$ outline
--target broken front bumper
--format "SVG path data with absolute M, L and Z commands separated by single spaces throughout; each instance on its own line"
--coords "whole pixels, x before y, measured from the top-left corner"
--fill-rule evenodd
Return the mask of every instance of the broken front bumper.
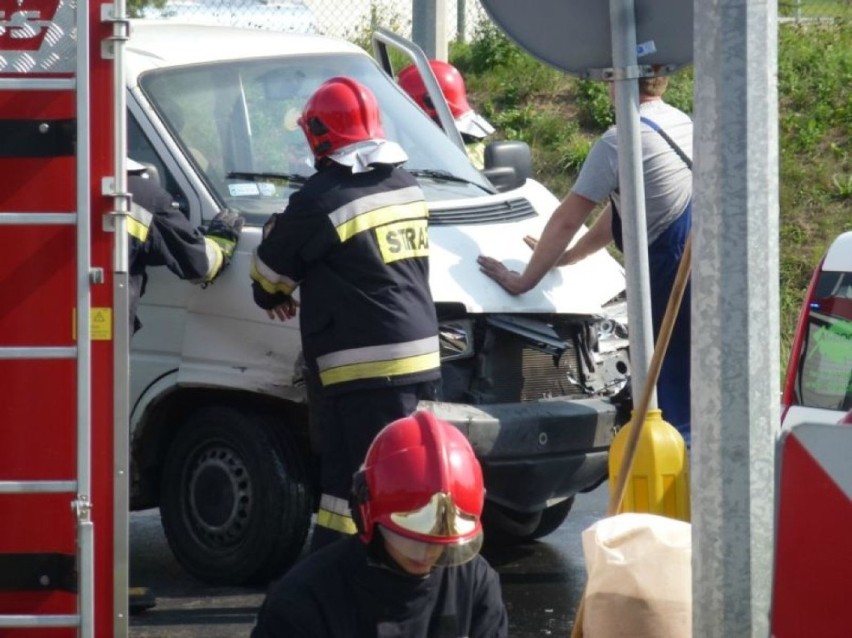
M 608 451 L 617 428 L 616 409 L 610 402 L 598 399 L 564 399 L 559 397 L 519 403 L 484 405 L 473 405 L 428 401 L 421 402 L 420 407 L 453 424 L 463 432 L 470 442 L 483 468 L 487 500 L 516 511 L 533 513 L 599 484 L 608 476 Z

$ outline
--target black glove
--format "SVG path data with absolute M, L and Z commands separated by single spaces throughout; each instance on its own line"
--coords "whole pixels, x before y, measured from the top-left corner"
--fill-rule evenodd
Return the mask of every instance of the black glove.
M 224 209 L 214 217 L 204 234 L 218 245 L 222 251 L 224 259 L 223 268 L 230 262 L 241 233 L 242 228 L 245 222 L 244 218 L 234 211 L 228 209 Z
M 262 239 L 266 239 L 272 231 L 275 226 L 279 213 L 273 213 L 267 220 L 264 224 L 262 228 Z

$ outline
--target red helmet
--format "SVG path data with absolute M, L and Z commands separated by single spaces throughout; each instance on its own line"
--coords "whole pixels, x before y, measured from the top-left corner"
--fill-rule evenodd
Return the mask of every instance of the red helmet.
M 438 60 L 430 60 L 429 64 L 437 80 L 439 86 L 449 106 L 453 118 L 458 119 L 472 110 L 467 98 L 465 83 L 459 71 L 449 63 Z M 409 65 L 398 74 L 398 83 L 430 117 L 437 118 L 437 112 L 429 96 L 424 82 L 415 65 Z
M 441 564 L 458 564 L 470 559 L 478 552 L 482 542 L 481 516 L 484 502 L 484 486 L 481 468 L 468 441 L 457 428 L 425 411 L 419 411 L 412 415 L 392 422 L 378 434 L 369 448 L 362 468 L 355 476 L 353 510 L 362 540 L 370 543 L 377 525 L 386 541 L 403 540 L 412 545 L 441 546 L 445 553 Z
M 372 92 L 360 83 L 348 77 L 334 77 L 322 84 L 309 99 L 298 122 L 304 133 L 317 161 L 342 148 L 357 142 L 373 139 L 384 139 L 385 135 L 381 126 L 378 103 Z

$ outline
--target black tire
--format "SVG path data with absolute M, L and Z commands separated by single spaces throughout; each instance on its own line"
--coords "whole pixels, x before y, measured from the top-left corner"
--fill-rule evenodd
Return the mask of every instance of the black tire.
M 309 529 L 312 510 L 312 498 L 301 456 L 285 429 L 274 426 L 268 415 L 248 414 L 227 406 L 210 406 L 196 411 L 184 422 L 167 453 L 162 475 L 160 505 L 163 529 L 175 557 L 190 574 L 209 583 L 230 585 L 263 584 L 285 571 L 300 555 Z
M 541 512 L 541 518 L 537 527 L 527 536 L 522 540 L 535 540 L 547 536 L 559 528 L 565 521 L 573 506 L 574 500 L 574 496 L 557 504 L 547 508 Z
M 573 505 L 574 496 L 536 513 L 522 513 L 488 502 L 483 513 L 483 525 L 486 537 L 492 544 L 501 545 L 510 545 L 535 540 L 548 535 L 560 527 L 567 517 Z

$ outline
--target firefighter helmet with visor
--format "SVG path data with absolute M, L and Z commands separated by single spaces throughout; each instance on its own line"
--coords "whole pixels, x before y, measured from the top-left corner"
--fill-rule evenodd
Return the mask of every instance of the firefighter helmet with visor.
M 446 62 L 438 60 L 430 60 L 429 64 L 434 74 L 438 84 L 448 104 L 453 118 L 457 120 L 472 110 L 467 98 L 465 83 L 459 71 L 452 65 Z M 398 74 L 398 82 L 400 86 L 428 115 L 434 119 L 438 117 L 434 104 L 430 98 L 424 81 L 415 65 L 409 65 Z
M 385 135 L 381 126 L 378 103 L 373 93 L 366 87 L 352 78 L 344 77 L 333 77 L 325 82 L 314 92 L 305 105 L 302 115 L 298 122 L 306 137 L 314 156 L 318 160 L 355 143 L 371 140 L 384 140 Z
M 462 135 L 469 138 L 465 141 L 480 140 L 494 132 L 494 127 L 484 118 L 473 110 L 468 101 L 466 88 L 461 73 L 451 64 L 438 60 L 429 60 L 430 66 L 447 103 L 457 128 Z M 415 65 L 409 65 L 398 74 L 398 84 L 434 121 L 439 122 L 437 111 L 419 71 Z
M 468 441 L 457 428 L 426 411 L 419 411 L 412 415 L 392 422 L 376 436 L 354 481 L 353 510 L 362 540 L 369 543 L 378 530 L 388 546 L 417 564 L 457 565 L 472 559 L 479 551 L 483 540 L 481 518 L 484 501 L 484 486 L 481 468 Z

